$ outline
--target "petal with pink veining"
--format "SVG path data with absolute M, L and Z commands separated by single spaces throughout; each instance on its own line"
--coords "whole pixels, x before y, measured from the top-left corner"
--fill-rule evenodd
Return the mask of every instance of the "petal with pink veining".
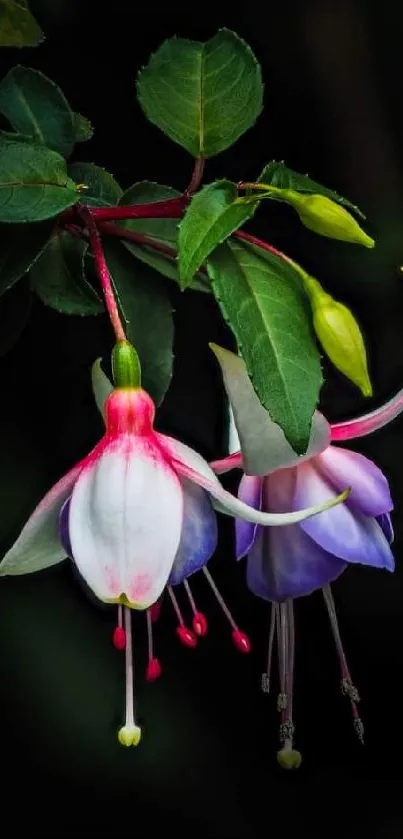
M 261 528 L 247 560 L 247 584 L 252 593 L 261 598 L 276 602 L 307 595 L 336 579 L 346 569 L 346 563 L 330 554 L 318 546 L 302 529 L 299 525 L 290 525 L 289 527 L 274 529 Z
M 349 485 L 351 489 L 348 503 L 365 515 L 375 517 L 391 511 L 393 507 L 388 481 L 379 468 L 370 460 L 361 454 L 334 446 L 330 447 L 315 459 L 315 465 L 326 479 L 330 481 L 334 488 L 338 491 Z
M 217 545 L 218 532 L 216 515 L 209 496 L 207 492 L 189 480 L 182 478 L 181 482 L 184 502 L 183 515 L 183 522 L 180 542 L 169 579 L 169 584 L 174 585 L 179 584 L 190 575 L 198 571 L 206 564 L 213 554 Z
M 116 602 L 123 595 L 133 608 L 145 609 L 158 599 L 166 584 L 179 546 L 182 527 L 183 499 L 180 481 L 158 447 L 150 438 L 123 434 L 100 445 L 90 463 L 82 472 L 72 492 L 69 515 L 69 533 L 74 561 L 81 575 L 97 597 L 106 602 Z
M 393 554 L 381 528 L 374 518 L 366 516 L 342 503 L 330 510 L 326 510 L 313 520 L 304 520 L 300 526 L 318 545 L 328 552 L 350 563 L 358 563 L 394 571 Z M 308 504 L 319 503 L 331 498 L 335 490 L 328 481 L 326 481 L 313 464 L 304 464 L 297 469 L 297 478 L 294 496 L 294 509 L 304 509 Z
M 71 470 L 47 493 L 31 515 L 14 544 L 6 554 L 0 566 L 0 575 L 17 575 L 31 573 L 53 566 L 66 558 L 66 553 L 59 536 L 59 515 L 61 507 L 70 495 L 86 461 L 82 461 Z
M 240 482 L 238 490 L 238 499 L 258 510 L 261 510 L 263 478 L 256 476 L 251 476 L 243 475 Z M 256 536 L 256 531 L 259 525 L 241 520 L 236 520 L 235 524 L 236 542 L 236 558 L 239 559 L 247 554 L 252 546 Z

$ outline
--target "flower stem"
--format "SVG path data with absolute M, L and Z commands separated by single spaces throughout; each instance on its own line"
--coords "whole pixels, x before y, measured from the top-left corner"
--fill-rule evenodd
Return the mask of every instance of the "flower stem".
M 233 235 L 237 238 L 247 242 L 268 252 L 278 257 L 289 264 L 294 267 L 294 261 L 289 257 L 285 254 L 273 246 L 263 241 L 256 237 L 241 230 L 237 230 Z
M 92 211 L 88 209 L 85 205 L 77 205 L 78 212 L 88 232 L 91 247 L 106 306 L 116 338 L 117 342 L 126 342 L 126 335 L 119 314 L 118 309 L 112 287 L 110 273 L 106 261 L 99 232 Z
M 194 169 L 191 180 L 186 190 L 186 196 L 191 197 L 197 190 L 202 180 L 203 176 L 205 163 L 205 159 L 201 156 L 195 159 Z

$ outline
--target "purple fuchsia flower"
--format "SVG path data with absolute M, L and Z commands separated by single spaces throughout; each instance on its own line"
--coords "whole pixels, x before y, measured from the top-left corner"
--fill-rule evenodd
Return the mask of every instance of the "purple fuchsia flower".
M 239 357 L 219 347 L 213 347 L 222 371 L 231 411 L 230 456 L 210 464 L 216 473 L 221 474 L 233 468 L 243 468 L 244 472 L 239 485 L 238 497 L 256 509 L 279 513 L 284 510 L 299 510 L 309 504 L 326 502 L 347 485 L 352 489 L 344 502 L 312 519 L 275 530 L 236 520 L 236 558 L 247 557 L 247 584 L 252 593 L 272 603 L 267 672 L 263 675 L 262 688 L 269 692 L 273 640 L 277 634 L 280 683 L 278 706 L 281 716 L 279 763 L 285 766 L 298 766 L 302 757 L 293 748 L 292 687 L 294 660 L 294 599 L 322 589 L 340 662 L 342 690 L 350 699 L 357 733 L 362 740 L 363 726 L 357 711 L 358 692 L 352 682 L 342 646 L 330 584 L 351 564 L 361 564 L 390 571 L 394 571 L 394 560 L 391 548 L 393 533 L 390 514 L 393 508 L 388 482 L 379 468 L 367 457 L 332 444 L 364 436 L 386 425 L 403 411 L 403 390 L 383 407 L 358 419 L 330 425 L 317 410 L 313 417 L 311 441 L 307 454 L 301 457 L 294 453 L 279 426 L 274 423 L 257 398 L 243 362 Z
M 141 732 L 134 715 L 131 609 L 146 610 L 157 601 L 169 581 L 177 583 L 204 566 L 215 550 L 217 539 L 217 526 L 215 508 L 229 515 L 243 517 L 257 524 L 283 525 L 301 520 L 339 502 L 345 495 L 307 509 L 286 514 L 266 513 L 248 505 L 225 490 L 206 461 L 188 446 L 153 429 L 155 407 L 149 395 L 140 387 L 120 387 L 114 390 L 97 365 L 92 374 L 97 401 L 104 412 L 106 427 L 104 436 L 94 449 L 50 490 L 31 515 L 14 544 L 6 554 L 0 567 L 0 575 L 19 575 L 47 568 L 70 556 L 80 574 L 97 598 L 105 603 L 119 605 L 119 624 L 115 633 L 115 644 L 126 649 L 126 721 L 119 733 L 119 741 L 125 745 L 137 745 Z M 155 678 L 157 664 L 148 666 Z M 179 632 L 186 638 L 186 627 Z

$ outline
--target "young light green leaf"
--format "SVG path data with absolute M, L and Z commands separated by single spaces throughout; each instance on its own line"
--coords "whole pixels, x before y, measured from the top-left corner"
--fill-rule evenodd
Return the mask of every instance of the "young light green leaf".
M 148 119 L 157 126 L 175 142 L 182 146 L 195 157 L 209 158 L 227 149 L 247 130 L 253 125 L 262 110 L 263 96 L 263 86 L 260 67 L 250 47 L 233 32 L 222 28 L 213 38 L 204 43 L 174 37 L 164 42 L 138 76 L 137 89 L 139 101 Z
M 218 247 L 208 260 L 208 269 L 217 301 L 235 336 L 254 388 L 263 406 L 282 429 L 288 442 L 298 454 L 304 454 L 308 446 L 312 416 L 317 403 L 322 379 L 320 361 L 310 322 L 304 293 L 298 276 L 288 264 L 266 252 L 264 260 L 255 251 L 235 239 Z
M 115 206 L 119 201 L 123 193 L 123 191 L 112 175 L 104 169 L 92 163 L 84 162 L 75 162 L 68 166 L 69 175 L 76 184 L 85 184 L 87 188 L 81 192 L 81 202 L 90 206 Z
M 27 277 L 23 281 L 3 295 L 0 302 L 0 357 L 6 355 L 17 343 L 28 323 L 31 312 L 32 294 Z
M 30 273 L 32 287 L 45 305 L 49 306 L 64 314 L 77 315 L 96 315 L 102 312 L 104 308 L 102 301 L 96 292 L 86 280 L 84 270 L 84 261 L 88 245 L 81 240 L 72 236 L 66 232 L 62 232 L 53 236 L 40 258 L 32 267 Z
M 79 113 L 74 113 L 75 135 L 75 143 L 87 142 L 92 138 L 94 131 L 93 127 L 90 121 L 84 116 Z
M 0 222 L 29 222 L 40 221 L 54 217 L 78 201 L 80 196 L 73 181 L 68 177 L 65 161 L 60 155 L 42 145 L 26 142 L 1 135 L 0 140 Z
M 178 246 L 178 219 L 164 218 L 166 219 L 148 219 L 126 220 L 118 224 L 131 231 L 156 242 L 156 244 L 168 248 L 169 252 L 162 252 L 140 242 L 138 244 L 124 240 L 125 247 L 138 259 L 155 269 L 164 276 L 179 284 L 179 275 L 176 254 Z M 131 205 L 156 202 L 181 196 L 179 192 L 171 187 L 147 181 L 143 181 L 135 184 L 126 191 L 120 199 L 120 205 Z M 190 289 L 211 293 L 211 286 L 207 276 L 199 272 L 193 279 L 190 285 Z
M 7 291 L 26 273 L 43 251 L 50 237 L 53 227 L 53 221 L 46 221 L 29 225 L 0 225 L 0 296 Z
M 39 71 L 18 65 L 10 70 L 0 83 L 0 110 L 8 120 L 15 131 L 31 137 L 37 142 L 42 144 L 66 157 L 71 153 L 75 142 L 76 127 L 74 115 L 64 95 L 56 84 Z
M 341 205 L 352 210 L 363 219 L 367 218 L 358 207 L 347 199 L 339 195 L 334 191 L 323 186 L 306 175 L 301 174 L 289 168 L 282 162 L 272 161 L 266 165 L 256 182 L 271 185 L 281 189 L 289 189 L 299 192 L 310 194 L 316 194 L 324 196 Z M 281 201 L 287 200 L 275 194 L 263 196 Z
M 244 199 L 239 199 L 236 185 L 226 180 L 221 180 L 206 186 L 194 196 L 179 227 L 179 266 L 180 284 L 183 289 L 187 287 L 198 270 L 217 245 L 224 241 L 249 218 L 255 213 L 257 202 L 251 203 Z
M 15 47 L 19 48 L 39 45 L 44 39 L 43 33 L 39 25 L 29 9 L 26 0 L 0 0 L 0 47 Z
M 172 378 L 173 354 L 173 325 L 172 306 L 163 280 L 147 266 L 134 263 L 130 255 L 118 240 L 105 240 L 104 245 L 107 262 L 121 313 L 126 325 L 128 339 L 135 347 L 140 357 L 143 386 L 150 394 L 157 405 L 161 404 Z

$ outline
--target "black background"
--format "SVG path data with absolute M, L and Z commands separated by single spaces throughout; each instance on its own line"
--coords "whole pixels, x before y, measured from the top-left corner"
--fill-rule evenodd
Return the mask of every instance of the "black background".
M 402 740 L 400 724 L 403 623 L 402 420 L 354 447 L 374 458 L 389 477 L 395 501 L 396 574 L 350 569 L 335 587 L 344 640 L 355 681 L 360 689 L 367 736 L 364 749 L 356 740 L 346 703 L 339 695 L 337 662 L 319 594 L 297 606 L 296 742 L 305 757 L 299 773 L 283 773 L 276 765 L 277 731 L 275 700 L 261 695 L 259 687 L 266 652 L 267 608 L 246 591 L 243 568 L 232 560 L 232 524 L 223 521 L 219 550 L 211 567 L 240 624 L 253 638 L 253 653 L 243 658 L 232 648 L 229 630 L 201 580 L 194 584 L 201 606 L 210 617 L 210 634 L 195 652 L 182 648 L 175 637 L 173 616 L 165 609 L 155 637 L 164 672 L 156 685 L 144 683 L 146 639 L 143 617 L 135 616 L 138 707 L 144 736 L 139 749 L 124 750 L 116 744 L 116 730 L 123 721 L 123 660 L 110 645 L 113 613 L 91 603 L 67 564 L 46 573 L 2 582 L 0 589 L 0 701 L 1 819 L 8 818 L 5 836 L 26 828 L 41 835 L 140 835 L 166 830 L 180 836 L 237 837 L 354 834 L 387 839 L 401 834 Z M 301 261 L 331 292 L 354 308 L 367 337 L 375 394 L 365 405 L 359 394 L 330 369 L 321 404 L 329 420 L 349 416 L 380 404 L 403 386 L 403 277 L 398 268 L 403 261 L 403 142 L 401 46 L 403 35 L 403 13 L 393 2 L 288 0 L 261 5 L 252 0 L 224 13 L 192 4 L 180 11 L 177 5 L 100 4 L 89 0 L 37 0 L 31 4 L 48 37 L 37 50 L 1 51 L 2 73 L 18 62 L 40 69 L 60 85 L 73 107 L 90 118 L 96 128 L 93 140 L 77 149 L 74 157 L 104 165 L 125 188 L 137 180 L 151 179 L 183 189 L 191 178 L 192 160 L 144 120 L 135 98 L 135 74 L 161 42 L 174 34 L 205 41 L 222 25 L 233 29 L 251 45 L 262 66 L 266 87 L 264 115 L 234 148 L 207 164 L 206 178 L 252 179 L 270 159 L 281 159 L 362 205 L 378 247 L 371 252 L 316 237 L 297 224 L 291 211 L 264 209 L 249 228 Z M 93 445 L 103 430 L 89 388 L 89 368 L 96 356 L 107 355 L 112 341 L 107 319 L 63 317 L 35 301 L 31 319 L 15 349 L 0 360 L 2 399 L 0 458 L 4 549 L 44 490 Z M 223 404 L 220 381 L 207 345 L 210 340 L 231 344 L 213 302 L 202 294 L 175 296 L 177 330 L 175 379 L 157 422 L 161 429 L 179 436 L 210 459 L 224 453 Z M 7 309 L 2 309 L 0 328 L 7 326 Z

